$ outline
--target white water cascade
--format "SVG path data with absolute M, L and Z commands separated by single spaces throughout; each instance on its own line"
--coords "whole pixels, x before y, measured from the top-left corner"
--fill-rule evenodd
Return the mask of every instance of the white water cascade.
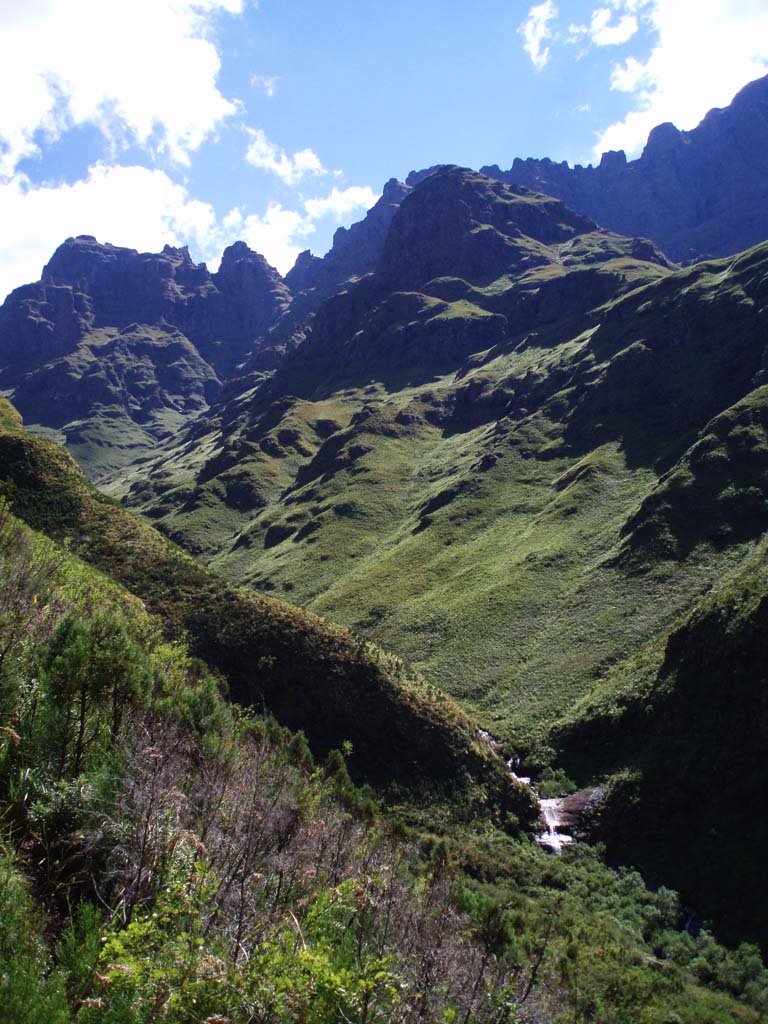
M 537 842 L 557 853 L 561 852 L 563 847 L 573 842 L 573 837 L 557 831 L 564 823 L 562 812 L 562 800 L 558 798 L 540 800 L 542 815 L 548 831 L 537 837 Z
M 570 798 L 549 798 L 540 800 L 541 817 L 548 830 L 535 838 L 538 843 L 558 854 L 562 852 L 562 848 L 574 842 L 573 837 L 559 829 L 573 827 L 580 812 L 586 804 L 597 796 L 602 795 L 602 790 L 584 790 Z M 513 758 L 506 762 L 512 780 L 536 790 L 531 778 L 518 776 L 514 769 L 518 767 L 518 760 Z M 486 730 L 478 729 L 479 738 L 495 753 L 499 753 L 501 745 L 497 739 Z M 564 806 L 566 799 L 569 803 L 568 810 Z M 577 803 L 576 808 L 572 807 L 574 799 Z

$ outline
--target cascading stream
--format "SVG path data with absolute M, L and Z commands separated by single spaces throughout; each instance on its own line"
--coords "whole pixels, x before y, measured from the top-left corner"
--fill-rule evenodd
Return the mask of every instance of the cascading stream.
M 573 842 L 573 837 L 557 830 L 563 825 L 561 809 L 562 801 L 559 797 L 540 800 L 543 820 L 547 827 L 547 832 L 537 837 L 537 842 L 559 854 L 563 847 Z
M 550 798 L 540 799 L 541 817 L 548 831 L 536 837 L 538 843 L 557 854 L 561 853 L 564 847 L 574 842 L 573 836 L 560 830 L 574 827 L 579 815 L 587 805 L 600 798 L 603 791 L 597 787 L 583 790 L 568 797 Z M 535 790 L 535 784 L 531 778 L 517 775 L 515 770 L 519 765 L 518 759 L 512 758 L 507 761 L 507 768 L 512 779 Z M 500 752 L 501 744 L 492 734 L 483 729 L 478 729 L 479 738 L 496 754 Z

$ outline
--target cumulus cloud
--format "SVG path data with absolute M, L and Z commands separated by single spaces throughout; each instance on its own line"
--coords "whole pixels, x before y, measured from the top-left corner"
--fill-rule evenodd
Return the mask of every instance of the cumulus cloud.
M 217 232 L 215 212 L 209 204 L 192 199 L 183 187 L 175 183 L 162 171 L 135 166 L 114 168 L 99 163 L 90 169 L 87 177 L 70 185 L 34 187 L 24 175 L 18 174 L 0 185 L 0 222 L 3 226 L 3 244 L 0 248 L 0 296 L 22 284 L 39 278 L 41 270 L 56 247 L 68 236 L 86 233 L 95 234 L 100 240 L 147 250 L 158 250 L 165 244 L 190 244 L 207 256 L 221 255 L 212 248 Z
M 174 183 L 165 171 L 137 166 L 110 166 L 95 164 L 81 181 L 61 186 L 36 186 L 20 173 L 0 184 L 0 222 L 3 227 L 3 244 L 0 248 L 0 302 L 12 288 L 39 279 L 41 270 L 57 246 L 68 236 L 86 233 L 95 235 L 100 241 L 137 248 L 142 251 L 159 251 L 165 244 L 189 245 L 193 259 L 204 260 L 215 270 L 225 245 L 241 238 L 285 274 L 316 229 L 315 221 L 331 215 L 339 221 L 373 204 L 378 196 L 368 187 L 354 186 L 344 190 L 334 188 L 328 196 L 305 200 L 300 209 L 288 209 L 277 203 L 269 203 L 264 213 L 250 213 L 236 207 L 219 220 L 212 205 L 192 198 L 184 186 Z
M 582 42 L 587 41 L 596 46 L 606 46 L 621 45 L 627 42 L 637 33 L 639 26 L 637 18 L 632 14 L 623 14 L 614 22 L 614 11 L 607 7 L 601 7 L 593 11 L 589 25 L 573 24 L 569 26 L 569 42 Z
M 37 154 L 41 141 L 52 142 L 73 125 L 96 124 L 114 144 L 125 141 L 151 145 L 179 163 L 188 163 L 190 154 L 215 130 L 220 121 L 236 112 L 237 104 L 221 95 L 216 81 L 221 61 L 209 34 L 216 16 L 223 12 L 240 13 L 242 0 L 79 0 L 31 0 L 3 5 L 3 30 L 0 36 L 0 93 L 6 98 L 0 118 L 0 174 L 12 176 L 22 158 Z
M 295 185 L 308 175 L 323 175 L 328 173 L 313 150 L 306 148 L 290 156 L 280 147 L 269 140 L 263 130 L 248 128 L 247 132 L 251 140 L 246 151 L 246 159 L 252 166 L 276 174 L 286 185 Z
M 619 12 L 638 13 L 652 5 L 656 0 L 607 0 L 608 5 Z
M 768 11 L 763 0 L 711 0 L 705 5 L 693 0 L 652 0 L 641 5 L 657 39 L 646 61 L 629 58 L 613 68 L 610 88 L 633 96 L 633 107 L 623 119 L 611 125 L 600 134 L 594 152 L 596 158 L 605 150 L 622 149 L 635 156 L 641 149 L 651 129 L 660 122 L 673 121 L 681 130 L 694 127 L 709 109 L 727 104 L 742 86 L 768 72 Z
M 339 223 L 351 213 L 361 210 L 367 210 L 377 201 L 378 197 L 374 190 L 368 186 L 352 186 L 345 189 L 333 188 L 330 194 L 326 197 L 309 199 L 304 202 L 304 207 L 308 215 L 315 220 L 324 216 L 331 215 Z
M 540 71 L 545 67 L 549 59 L 550 48 L 544 44 L 554 37 L 552 22 L 558 17 L 558 10 L 553 0 L 546 1 L 530 8 L 526 21 L 519 26 L 518 31 L 523 37 L 523 48 L 528 54 L 536 70 Z

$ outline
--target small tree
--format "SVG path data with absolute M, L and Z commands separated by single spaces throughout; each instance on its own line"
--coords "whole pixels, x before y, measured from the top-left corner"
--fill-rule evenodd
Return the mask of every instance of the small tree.
M 132 703 L 141 703 L 151 683 L 151 671 L 148 657 L 138 642 L 131 638 L 122 619 L 115 612 L 107 611 L 96 616 L 86 624 L 75 614 L 68 614 L 61 623 L 43 659 L 42 674 L 47 700 L 50 727 L 59 755 L 57 776 L 60 780 L 67 770 L 71 749 L 71 772 L 75 777 L 81 773 L 86 749 L 100 739 L 114 742 L 120 730 L 125 709 Z

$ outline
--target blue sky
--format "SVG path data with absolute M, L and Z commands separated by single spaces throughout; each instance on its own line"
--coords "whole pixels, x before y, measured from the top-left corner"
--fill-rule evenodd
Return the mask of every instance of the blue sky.
M 609 147 L 639 154 L 650 127 L 666 119 L 691 129 L 711 107 L 726 105 L 742 84 L 768 71 L 768 14 L 764 0 L 544 0 L 540 2 L 432 0 L 375 4 L 349 0 L 8 0 L 0 0 L 0 88 L 6 100 L 0 112 L 0 294 L 37 276 L 53 250 L 69 234 L 90 233 L 102 240 L 152 251 L 168 243 L 189 244 L 192 255 L 215 268 L 224 245 L 242 237 L 285 273 L 301 249 L 326 252 L 336 227 L 360 219 L 390 177 L 439 162 L 509 165 L 515 156 L 543 156 L 587 164 Z

